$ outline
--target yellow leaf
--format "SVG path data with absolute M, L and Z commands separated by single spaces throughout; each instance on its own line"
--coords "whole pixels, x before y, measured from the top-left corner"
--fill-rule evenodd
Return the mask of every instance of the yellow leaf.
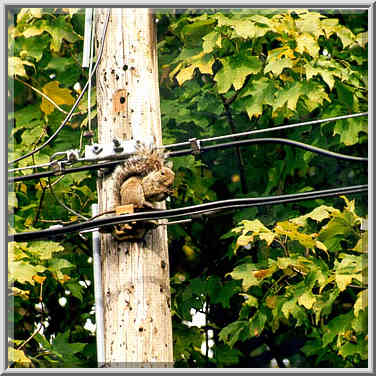
M 268 308 L 273 309 L 276 307 L 277 300 L 277 296 L 268 296 L 265 300 L 265 302 Z
M 192 79 L 196 66 L 195 65 L 191 65 L 181 70 L 180 71 L 177 75 L 176 78 L 180 86 L 186 81 Z
M 43 284 L 43 283 L 46 279 L 48 277 L 43 276 L 35 275 L 32 277 L 37 283 L 42 284 Z
M 19 76 L 28 77 L 28 76 L 25 70 L 24 65 L 28 65 L 34 67 L 35 70 L 35 65 L 28 61 L 24 60 L 23 60 L 19 57 L 14 56 L 8 58 L 8 74 L 9 76 L 13 76 L 17 75 Z
M 21 192 L 25 193 L 26 195 L 27 191 L 27 187 L 23 182 L 22 184 L 21 182 L 20 187 Z
M 353 276 L 354 275 L 350 275 L 336 274 L 336 282 L 338 287 L 340 291 L 344 291 L 349 284 L 351 283 Z
M 58 280 L 62 283 L 62 284 L 70 280 L 71 278 L 71 277 L 65 274 L 63 274 L 63 277 Z
M 16 363 L 17 368 L 18 367 L 23 367 L 27 368 L 28 367 L 32 367 L 32 363 L 31 361 L 25 354 L 22 350 L 18 350 L 13 348 L 14 347 L 8 347 L 8 359 L 10 364 L 14 366 L 12 363 Z
M 56 104 L 61 105 L 67 104 L 68 105 L 73 105 L 75 101 L 71 94 L 70 90 L 66 88 L 59 88 L 59 81 L 52 81 L 43 86 L 42 90 L 49 98 L 53 100 Z M 51 114 L 54 110 L 55 106 L 43 97 L 42 98 L 42 102 L 41 107 L 42 111 L 46 113 L 47 115 Z
M 354 316 L 357 317 L 358 317 L 360 309 L 361 310 L 365 310 L 365 309 L 368 305 L 368 289 L 365 289 L 358 294 L 358 297 L 354 305 Z
M 41 18 L 42 16 L 42 8 L 30 8 L 30 12 L 33 17 L 36 18 Z
M 169 74 L 169 77 L 172 79 L 180 69 L 182 67 L 183 63 L 179 63 Z
M 315 242 L 315 246 L 320 249 L 327 253 L 328 255 L 327 247 L 321 242 L 317 240 Z
M 23 290 L 16 287 L 12 287 L 12 291 L 15 296 L 19 296 L 23 299 L 25 300 L 29 298 L 30 290 Z
M 308 309 L 311 309 L 316 300 L 315 296 L 310 292 L 305 292 L 305 293 L 301 295 L 298 299 L 298 303 Z
M 249 243 L 253 241 L 253 235 L 242 235 L 237 239 L 236 244 L 235 252 L 240 246 L 245 246 L 249 244 Z

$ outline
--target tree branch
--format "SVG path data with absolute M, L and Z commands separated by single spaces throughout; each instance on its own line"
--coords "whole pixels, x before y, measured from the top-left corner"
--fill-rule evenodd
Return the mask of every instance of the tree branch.
M 33 86 L 17 77 L 14 77 L 14 79 L 18 81 L 36 92 L 37 93 L 43 97 L 52 104 L 61 112 L 67 115 L 68 113 L 67 111 L 63 110 L 60 106 L 44 93 L 38 89 L 34 87 Z M 76 115 L 82 114 L 81 112 L 77 112 L 72 114 L 72 117 Z
M 240 176 L 242 189 L 242 193 L 246 193 L 247 191 L 247 186 L 244 168 L 244 162 L 241 153 L 240 147 L 238 145 L 236 148 L 236 152 L 238 163 L 239 172 Z M 234 122 L 232 116 L 230 106 L 230 104 L 228 103 L 223 95 L 220 95 L 221 98 L 224 106 L 225 112 L 226 117 L 230 126 L 231 130 L 232 133 L 236 133 L 236 130 Z M 231 99 L 230 103 L 232 103 L 235 99 L 237 95 L 236 93 L 235 96 Z

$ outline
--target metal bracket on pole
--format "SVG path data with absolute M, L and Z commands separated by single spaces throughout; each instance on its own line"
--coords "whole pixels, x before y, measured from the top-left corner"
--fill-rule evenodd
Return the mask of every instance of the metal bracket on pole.
M 104 305 L 103 296 L 101 266 L 100 235 L 98 231 L 93 231 L 93 261 L 94 283 L 95 302 L 96 322 L 96 331 L 97 353 L 97 358 L 98 366 L 101 367 L 104 365 L 105 360 L 104 353 L 105 355 L 104 342 L 104 318 L 103 303 Z M 92 215 L 95 216 L 98 214 L 98 204 L 92 204 Z

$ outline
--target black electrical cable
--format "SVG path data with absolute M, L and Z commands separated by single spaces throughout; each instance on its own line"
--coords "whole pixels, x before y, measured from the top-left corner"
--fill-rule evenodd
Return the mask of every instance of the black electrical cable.
M 363 162 L 367 162 L 369 159 L 362 157 L 355 157 L 329 151 L 328 150 L 313 146 L 296 141 L 287 139 L 279 138 L 255 138 L 257 139 L 242 140 L 219 144 L 201 147 L 200 151 L 204 152 L 219 149 L 227 148 L 235 146 L 244 146 L 254 144 L 276 143 L 280 144 L 284 144 L 303 149 L 315 153 L 339 159 L 352 161 Z M 192 149 L 186 149 L 179 151 L 174 151 L 169 153 L 169 156 L 173 157 L 180 156 L 192 153 Z
M 368 158 L 360 157 L 355 157 L 329 151 L 328 150 L 305 144 L 300 142 L 287 139 L 277 138 L 255 138 L 257 139 L 241 140 L 232 142 L 201 147 L 199 152 L 205 152 L 218 149 L 227 148 L 235 146 L 244 146 L 254 144 L 274 143 L 285 144 L 295 147 L 304 149 L 311 152 L 321 154 L 326 156 L 344 160 L 360 162 L 368 162 Z M 122 162 L 120 159 L 116 161 L 112 161 L 78 167 L 59 171 L 59 175 L 61 175 L 88 170 L 96 170 L 100 168 L 108 168 L 113 167 Z M 8 178 L 8 183 L 21 181 L 38 178 L 47 177 L 56 174 L 54 170 L 45 172 Z M 186 149 L 178 151 L 173 151 L 168 153 L 168 157 L 177 157 L 187 155 L 193 153 L 192 149 Z
M 272 127 L 247 131 L 243 132 L 212 137 L 200 140 L 201 143 L 208 142 L 216 141 L 226 139 L 231 139 L 240 137 L 249 136 L 262 133 L 270 132 L 274 132 L 282 130 L 290 129 L 303 126 L 320 124 L 322 123 L 359 117 L 368 116 L 368 111 L 363 113 L 359 113 L 339 116 L 323 119 L 314 120 L 303 122 Z M 189 141 L 187 142 L 183 142 L 172 144 L 164 145 L 159 148 L 168 149 L 178 147 L 187 146 L 191 145 Z
M 8 234 L 8 241 L 28 241 L 62 235 L 69 233 L 122 223 L 150 220 L 154 220 L 172 218 L 178 218 L 184 216 L 195 216 L 204 214 L 210 212 L 228 209 L 241 208 L 256 206 L 262 206 L 275 204 L 290 203 L 298 201 L 328 197 L 346 194 L 352 194 L 366 192 L 368 189 L 368 185 L 360 185 L 315 191 L 293 194 L 253 198 L 244 198 L 216 201 L 203 204 L 174 209 L 162 210 L 156 210 L 123 215 L 91 220 L 81 223 L 64 226 L 60 228 L 48 229 L 30 232 L 25 232 L 17 234 Z
M 9 165 L 13 164 L 34 154 L 42 149 L 55 139 L 62 129 L 70 119 L 74 111 L 77 107 L 86 91 L 89 85 L 89 83 L 93 76 L 101 60 L 103 53 L 105 38 L 108 24 L 110 16 L 111 9 L 109 9 L 107 15 L 103 32 L 101 39 L 100 51 L 99 51 L 97 60 L 92 72 L 79 96 L 76 100 L 74 104 L 64 120 L 63 121 L 53 135 L 50 136 L 49 139 L 40 146 L 28 153 L 20 157 L 19 157 L 12 161 L 8 162 L 8 166 Z

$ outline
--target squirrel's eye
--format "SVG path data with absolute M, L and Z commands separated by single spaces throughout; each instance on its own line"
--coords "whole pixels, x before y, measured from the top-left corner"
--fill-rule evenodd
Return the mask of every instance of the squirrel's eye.
M 163 171 L 162 170 L 161 175 L 165 175 L 165 172 Z

